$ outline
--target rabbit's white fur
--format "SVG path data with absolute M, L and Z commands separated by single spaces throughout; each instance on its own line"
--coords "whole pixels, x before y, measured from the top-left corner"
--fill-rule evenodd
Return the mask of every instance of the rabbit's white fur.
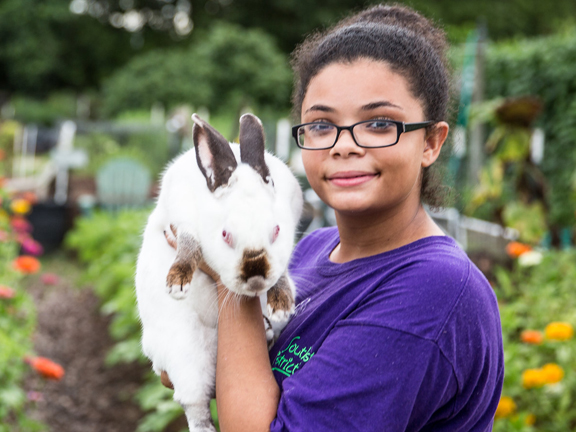
M 164 232 L 172 225 L 176 227 L 178 240 L 189 236 L 200 244 L 203 259 L 219 274 L 224 285 L 231 291 L 244 295 L 261 295 L 264 313 L 268 312 L 264 293 L 285 275 L 302 206 L 302 194 L 297 180 L 285 164 L 271 154 L 265 153 L 265 160 L 272 181 L 268 182 L 248 164 L 240 162 L 240 150 L 237 144 L 230 145 L 238 163 L 227 184 L 210 191 L 206 184 L 211 175 L 209 163 L 213 157 L 205 143 L 198 141 L 197 157 L 194 149 L 182 154 L 165 170 L 157 203 L 148 220 L 137 265 L 136 286 L 139 312 L 143 330 L 142 345 L 144 354 L 151 359 L 155 373 L 167 372 L 174 386 L 174 399 L 184 406 L 191 431 L 215 431 L 210 419 L 209 402 L 214 393 L 218 305 L 213 280 L 198 269 L 194 273 L 191 283 L 178 286 L 166 287 L 166 278 L 177 256 L 177 251 L 168 244 Z M 265 249 L 270 269 L 263 281 L 259 278 L 258 292 L 239 276 L 245 249 Z M 290 310 L 272 310 L 271 321 L 286 321 L 291 314 Z M 233 248 L 223 240 L 223 230 L 233 234 Z M 195 116 L 196 127 L 211 127 Z M 204 162 L 206 176 L 200 171 L 201 158 Z M 294 299 L 294 285 L 288 279 L 291 292 Z M 279 227 L 278 237 L 274 236 L 275 227 Z

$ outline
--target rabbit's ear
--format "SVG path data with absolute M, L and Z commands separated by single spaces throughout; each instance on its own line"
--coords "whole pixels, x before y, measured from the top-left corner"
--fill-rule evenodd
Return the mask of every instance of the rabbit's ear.
M 255 116 L 251 114 L 244 114 L 240 119 L 240 134 L 239 138 L 240 146 L 241 161 L 251 166 L 254 170 L 260 174 L 265 183 L 269 183 L 270 179 L 270 173 L 265 161 L 265 140 L 263 127 L 259 119 Z
M 191 116 L 195 123 L 193 129 L 193 140 L 195 148 L 197 161 L 200 170 L 206 179 L 207 185 L 210 191 L 213 192 L 220 186 L 227 185 L 230 177 L 237 166 L 237 162 L 228 142 L 217 130 L 201 119 L 195 113 Z

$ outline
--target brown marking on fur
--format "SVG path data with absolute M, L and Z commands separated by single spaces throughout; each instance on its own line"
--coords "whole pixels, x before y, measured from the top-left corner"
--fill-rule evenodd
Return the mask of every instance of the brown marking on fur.
M 240 278 L 244 281 L 248 281 L 249 278 L 256 276 L 260 276 L 266 278 L 270 269 L 270 267 L 265 250 L 244 250 L 242 261 L 240 268 Z
M 186 262 L 176 262 L 172 264 L 172 265 L 168 273 L 166 281 L 167 286 L 180 286 L 182 287 L 192 281 L 193 274 L 196 269 L 196 267 Z
M 206 179 L 208 189 L 213 192 L 220 186 L 227 185 L 231 175 L 237 166 L 237 162 L 229 143 L 219 132 L 207 123 L 203 121 L 203 126 L 195 124 L 193 130 L 193 139 L 198 167 Z M 206 146 L 208 152 L 213 156 L 210 165 L 207 160 L 202 160 L 200 146 Z M 213 171 L 213 178 L 207 174 L 207 168 Z
M 175 260 L 168 273 L 166 281 L 167 286 L 183 286 L 191 282 L 194 273 L 197 268 L 199 263 L 202 259 L 202 253 L 199 243 L 190 235 L 186 233 L 181 233 L 177 238 L 177 254 Z M 171 225 L 172 232 L 177 230 Z
M 240 132 L 239 137 L 241 161 L 251 166 L 255 171 L 259 173 L 265 183 L 269 183 L 270 173 L 265 161 L 265 139 L 263 127 L 258 118 L 250 114 L 244 114 L 240 120 Z
M 276 284 L 267 292 L 267 304 L 272 307 L 274 313 L 276 310 L 290 311 L 294 305 L 294 300 L 286 274 L 283 274 L 280 278 Z
M 170 379 L 166 371 L 162 371 L 160 377 L 162 385 L 163 385 L 168 388 L 174 390 L 174 388 L 173 384 Z

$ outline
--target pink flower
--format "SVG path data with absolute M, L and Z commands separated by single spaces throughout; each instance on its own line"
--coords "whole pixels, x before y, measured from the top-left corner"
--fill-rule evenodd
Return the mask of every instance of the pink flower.
M 0 285 L 0 299 L 9 299 L 14 297 L 15 295 L 15 290 L 9 287 L 2 285 Z
M 0 230 L 0 242 L 7 242 L 9 239 L 9 233 L 3 230 Z
M 45 273 L 41 275 L 41 279 L 42 283 L 46 285 L 57 285 L 59 282 L 59 276 L 53 273 Z
M 27 394 L 27 399 L 32 402 L 44 401 L 44 397 L 42 393 L 41 392 L 33 391 L 29 391 Z
M 24 253 L 29 255 L 38 256 L 42 254 L 43 253 L 43 249 L 42 245 L 33 239 L 31 238 L 26 238 L 22 243 L 22 249 Z
M 27 233 L 31 232 L 33 228 L 31 224 L 25 219 L 21 217 L 14 217 L 11 219 L 11 223 L 12 227 L 16 232 L 21 233 Z

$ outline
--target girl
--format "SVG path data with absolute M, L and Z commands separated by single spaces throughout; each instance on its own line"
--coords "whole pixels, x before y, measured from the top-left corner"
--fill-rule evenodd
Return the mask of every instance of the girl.
M 218 414 L 222 431 L 490 431 L 503 383 L 503 354 L 500 323 L 495 295 L 484 277 L 452 239 L 445 236 L 423 209 L 423 203 L 438 205 L 440 188 L 431 171 L 449 132 L 446 117 L 449 90 L 443 33 L 414 11 L 400 6 L 376 6 L 349 18 L 328 31 L 308 38 L 295 52 L 293 62 L 297 78 L 293 101 L 301 123 L 293 131 L 311 187 L 336 213 L 337 227 L 318 230 L 304 238 L 297 246 L 289 269 L 298 289 L 296 313 L 268 354 L 258 298 L 243 298 L 238 305 L 221 302 L 218 329 L 218 351 L 216 381 Z M 218 282 L 219 298 L 224 300 L 226 288 Z

